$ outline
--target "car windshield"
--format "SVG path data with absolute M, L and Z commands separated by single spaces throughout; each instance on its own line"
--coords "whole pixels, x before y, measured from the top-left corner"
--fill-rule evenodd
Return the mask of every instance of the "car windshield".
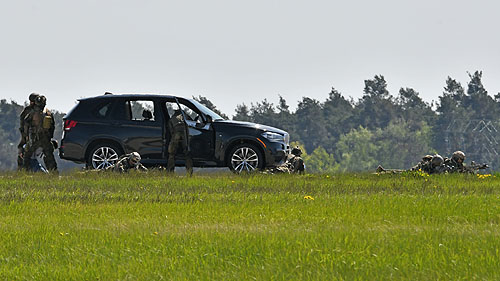
M 213 121 L 220 120 L 224 120 L 223 118 L 216 113 L 211 110 L 205 106 L 198 102 L 194 100 L 188 100 L 192 103 L 200 110 L 203 114 L 208 115 L 212 118 Z

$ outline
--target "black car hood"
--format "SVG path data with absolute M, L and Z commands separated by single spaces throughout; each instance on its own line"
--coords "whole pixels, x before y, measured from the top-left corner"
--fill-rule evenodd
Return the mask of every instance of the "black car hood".
M 259 124 L 250 122 L 237 121 L 229 120 L 218 120 L 213 123 L 228 125 L 227 126 L 245 127 L 248 128 L 256 129 L 264 131 L 275 132 L 281 134 L 287 134 L 287 132 L 283 130 L 269 126 Z

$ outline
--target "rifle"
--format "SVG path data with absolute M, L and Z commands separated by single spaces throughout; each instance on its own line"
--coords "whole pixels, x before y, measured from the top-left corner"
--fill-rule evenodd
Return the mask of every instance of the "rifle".
M 386 169 L 384 168 L 380 165 L 379 165 L 376 170 L 377 173 L 402 173 L 406 171 L 407 170 L 395 169 Z
M 182 115 L 185 129 L 184 131 L 185 139 L 185 143 L 187 148 L 187 152 L 190 153 L 191 151 L 189 143 L 189 134 L 187 121 L 186 116 L 180 105 L 180 104 L 177 98 L 175 98 L 175 100 L 177 104 Z
M 487 169 L 489 168 L 488 164 L 485 163 L 481 164 L 477 164 L 473 161 L 470 162 L 472 163 L 468 166 L 465 166 L 464 168 L 467 172 L 474 173 L 475 173 L 479 170 Z

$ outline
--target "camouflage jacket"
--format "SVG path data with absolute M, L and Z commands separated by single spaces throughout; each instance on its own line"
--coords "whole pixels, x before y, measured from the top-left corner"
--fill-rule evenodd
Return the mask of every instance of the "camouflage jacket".
M 23 122 L 24 128 L 23 132 L 30 138 L 34 137 L 38 138 L 43 135 L 49 137 L 47 138 L 52 138 L 54 133 L 55 127 L 55 123 L 53 115 L 48 109 L 40 110 L 31 109 L 26 115 Z
M 110 170 L 116 172 L 124 173 L 129 171 L 130 170 L 146 171 L 149 170 L 140 163 L 138 163 L 134 166 L 130 165 L 129 161 L 128 160 L 128 156 L 124 155 L 118 161 L 118 162 L 111 166 L 106 169 L 106 170 Z
M 304 162 L 302 158 L 299 156 L 295 156 L 295 155 L 288 158 L 286 163 L 289 168 L 291 173 L 300 173 L 304 172 L 305 168 Z
M 460 173 L 464 173 L 469 172 L 465 165 L 463 163 L 459 163 L 455 161 L 452 159 L 446 158 L 444 164 L 448 166 L 450 170 L 449 172 L 451 173 L 455 172 Z
M 421 171 L 426 173 L 430 173 L 428 172 L 431 171 L 431 161 L 420 161 L 419 163 L 411 168 L 410 171 Z
M 25 131 L 25 119 L 28 114 L 33 110 L 33 105 L 28 105 L 28 106 L 24 108 L 20 115 L 20 125 L 19 129 L 21 133 L 21 135 L 23 135 Z
M 433 166 L 431 161 L 422 161 L 410 169 L 410 171 L 421 171 L 430 174 L 436 174 L 447 173 L 452 172 L 453 168 L 446 164 L 442 164 L 438 166 Z
M 180 111 L 176 111 L 169 120 L 168 122 L 169 130 L 172 135 L 176 132 L 179 133 L 184 133 L 186 123 L 185 125 L 184 117 Z
M 300 156 L 289 155 L 286 161 L 282 164 L 274 168 L 270 169 L 271 174 L 272 173 L 290 173 L 288 174 L 297 173 L 303 173 L 305 169 L 305 166 L 303 160 Z

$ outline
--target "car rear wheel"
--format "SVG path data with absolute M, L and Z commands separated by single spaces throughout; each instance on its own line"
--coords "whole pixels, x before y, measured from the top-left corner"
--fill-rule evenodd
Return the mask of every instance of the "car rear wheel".
M 104 144 L 99 144 L 94 147 L 89 154 L 87 162 L 87 168 L 101 170 L 105 169 L 115 164 L 119 159 L 122 153 L 121 150 L 112 144 L 102 143 Z
M 264 158 L 260 150 L 253 145 L 244 143 L 236 146 L 231 151 L 229 155 L 229 167 L 233 172 L 238 173 L 247 173 L 256 171 L 262 169 L 264 165 Z

